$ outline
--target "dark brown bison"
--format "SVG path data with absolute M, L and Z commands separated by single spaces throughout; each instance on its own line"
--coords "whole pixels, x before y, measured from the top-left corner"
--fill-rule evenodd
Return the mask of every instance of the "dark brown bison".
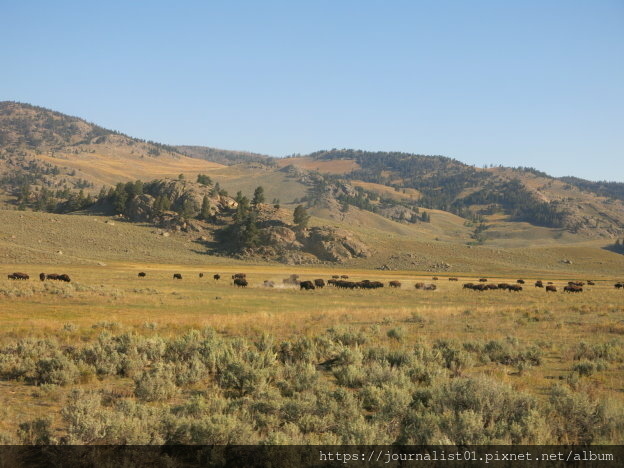
M 415 289 L 420 289 L 424 288 L 425 284 L 424 282 L 418 282 L 414 284 Z
M 623 289 L 624 287 L 624 283 L 617 283 L 613 286 L 617 289 Z
M 507 283 L 500 283 L 498 284 L 497 285 L 499 290 L 509 290 L 507 289 L 511 286 Z
M 463 285 L 463 289 L 473 289 L 474 285 L 473 283 L 466 283 Z
M 429 291 L 433 291 L 437 289 L 437 286 L 434 284 L 426 284 L 423 289 L 424 290 Z
M 144 272 L 139 272 L 138 275 L 138 277 L 146 277 L 146 273 Z
M 300 289 L 303 290 L 314 290 L 315 288 L 315 284 L 314 286 L 313 282 L 308 280 L 309 281 L 304 281 L 300 282 Z
M 448 281 L 456 281 L 460 280 L 456 277 L 452 277 L 448 278 Z
M 176 274 L 173 274 L 173 279 L 180 279 L 180 280 L 182 279 L 182 275 L 178 273 L 174 273 Z
M 338 275 L 332 275 L 332 279 L 338 279 L 341 277 Z
M 535 287 L 542 288 L 544 287 L 542 280 L 537 280 L 535 283 Z
M 517 284 L 515 285 L 511 284 L 513 285 L 509 285 L 509 286 L 507 289 L 508 291 L 519 292 L 523 290 L 522 286 L 517 285 Z
M 337 288 L 346 289 L 353 289 L 357 287 L 355 282 L 352 281 L 338 280 L 334 283 Z
M 59 274 L 47 274 L 46 277 L 47 280 L 59 280 Z
M 581 287 L 585 285 L 585 283 L 583 282 L 577 282 L 569 281 L 568 284 L 568 286 L 572 286 Z
M 436 276 L 432 277 L 433 282 L 434 281 L 437 281 L 439 278 Z
M 487 284 L 486 287 L 486 289 L 491 290 L 497 290 L 499 289 L 497 284 Z
M 479 282 L 486 282 L 489 280 L 486 278 L 481 278 L 480 277 Z
M 314 282 L 315 287 L 320 288 L 322 289 L 325 285 L 325 281 L 322 279 L 315 279 Z
M 239 287 L 247 287 L 248 285 L 248 283 L 246 279 L 244 278 L 236 278 L 233 280 L 233 284 Z
M 394 280 L 389 282 L 389 287 L 397 288 L 401 288 L 401 282 L 396 280 Z
M 590 280 L 588 280 L 587 282 L 587 286 L 588 285 L 594 286 L 595 284 L 595 282 Z
M 198 276 L 200 277 L 198 278 L 203 278 L 204 277 L 204 273 L 200 272 Z
M 246 274 L 244 273 L 237 273 L 231 276 L 233 280 L 238 279 L 246 279 Z
M 350 277 L 347 275 L 341 275 L 340 278 L 343 279 L 347 279 Z
M 13 273 L 8 275 L 8 279 L 17 280 L 27 280 L 29 279 L 29 275 L 24 273 L 19 272 L 15 272 Z
M 39 277 L 41 281 L 45 281 L 46 277 L 45 273 L 41 273 L 40 272 Z
M 564 287 L 564 292 L 575 293 L 583 292 L 583 288 L 581 286 L 573 285 L 569 285 Z
M 522 279 L 518 279 L 517 282 L 519 284 L 525 284 L 525 281 Z
M 551 285 L 547 285 L 545 289 L 547 293 L 548 292 L 557 292 L 557 288 L 555 286 Z
M 58 275 L 58 280 L 66 282 L 71 282 L 71 281 L 70 277 L 66 274 L 60 274 L 62 275 Z

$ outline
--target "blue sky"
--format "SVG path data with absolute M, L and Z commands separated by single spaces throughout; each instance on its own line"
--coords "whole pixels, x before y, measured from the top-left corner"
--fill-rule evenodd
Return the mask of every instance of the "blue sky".
M 171 144 L 193 144 L 258 152 L 279 156 L 336 147 L 446 155 L 475 165 L 494 164 L 532 166 L 552 174 L 624 181 L 624 1 L 334 1 L 90 2 L 0 1 L 0 99 L 29 102 L 83 118 L 130 135 Z

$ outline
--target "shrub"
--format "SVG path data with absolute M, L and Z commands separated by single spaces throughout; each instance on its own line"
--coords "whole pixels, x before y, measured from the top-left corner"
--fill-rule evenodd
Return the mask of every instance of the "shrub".
M 157 401 L 168 400 L 177 394 L 179 390 L 175 383 L 176 376 L 173 365 L 167 365 L 159 363 L 152 369 L 141 373 L 135 380 L 135 396 L 142 401 Z

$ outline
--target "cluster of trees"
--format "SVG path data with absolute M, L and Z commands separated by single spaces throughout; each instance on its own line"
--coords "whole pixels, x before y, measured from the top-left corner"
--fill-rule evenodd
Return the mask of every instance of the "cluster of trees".
M 599 195 L 624 201 L 624 183 L 620 182 L 612 182 L 602 181 L 596 182 L 574 177 L 562 177 L 561 180 L 588 192 L 593 192 Z
M 565 227 L 567 213 L 559 209 L 557 203 L 544 202 L 539 200 L 517 179 L 507 181 L 491 182 L 481 189 L 455 202 L 456 205 L 489 205 L 499 206 L 515 219 L 541 226 L 557 228 Z

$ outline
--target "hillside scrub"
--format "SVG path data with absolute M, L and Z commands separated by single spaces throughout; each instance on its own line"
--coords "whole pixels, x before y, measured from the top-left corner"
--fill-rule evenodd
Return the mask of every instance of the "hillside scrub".
M 617 443 L 624 432 L 624 410 L 611 401 L 593 396 L 582 384 L 561 382 L 551 387 L 546 398 L 540 399 L 478 370 L 486 362 L 511 371 L 521 364 L 526 367 L 541 365 L 541 348 L 522 345 L 515 339 L 463 342 L 446 340 L 406 342 L 399 328 L 392 328 L 386 337 L 378 327 L 358 327 L 337 326 L 314 336 L 301 336 L 279 342 L 266 333 L 254 340 L 223 336 L 211 328 L 195 329 L 174 336 L 146 335 L 103 327 L 97 337 L 81 345 L 63 346 L 57 338 L 40 339 L 24 338 L 0 347 L 0 380 L 19 381 L 40 388 L 40 398 L 48 398 L 55 388 L 66 389 L 57 418 L 59 431 L 53 432 L 50 418 L 21 420 L 17 433 L 1 433 L 2 440 L 24 443 L 119 444 L 534 444 L 565 443 Z M 571 352 L 579 365 L 600 360 L 618 363 L 621 359 L 621 341 L 598 345 L 580 344 Z

